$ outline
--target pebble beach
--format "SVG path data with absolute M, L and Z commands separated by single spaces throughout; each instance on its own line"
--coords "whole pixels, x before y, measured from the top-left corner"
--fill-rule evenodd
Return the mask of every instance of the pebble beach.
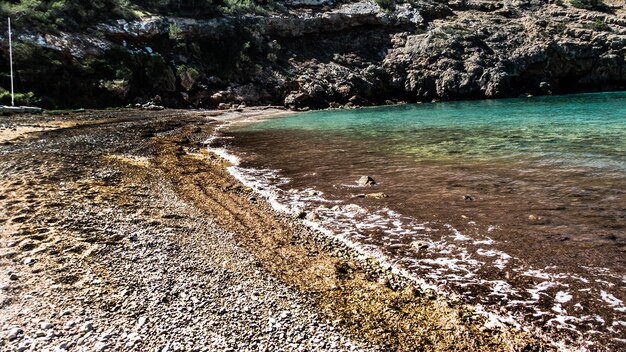
M 0 117 L 0 350 L 11 351 L 381 351 L 444 350 L 539 351 L 556 349 L 540 332 L 489 319 L 455 297 L 425 289 L 336 241 L 307 227 L 298 219 L 274 212 L 261 197 L 239 183 L 226 172 L 227 161 L 207 151 L 202 145 L 227 116 L 246 118 L 283 112 L 275 109 L 247 109 L 241 112 L 109 110 L 67 114 Z

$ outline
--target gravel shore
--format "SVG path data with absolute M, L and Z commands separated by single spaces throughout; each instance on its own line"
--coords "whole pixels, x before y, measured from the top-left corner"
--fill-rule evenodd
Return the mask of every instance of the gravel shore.
M 0 117 L 0 350 L 13 351 L 235 351 L 454 350 L 551 350 L 550 344 L 535 335 L 507 326 L 495 326 L 471 312 L 471 308 L 416 287 L 332 240 L 307 229 L 296 220 L 272 212 L 266 203 L 230 177 L 225 169 L 226 162 L 202 149 L 202 143 L 220 123 L 221 112 L 153 111 L 122 110 L 55 115 Z M 267 115 L 281 111 L 258 109 L 238 113 L 243 116 Z

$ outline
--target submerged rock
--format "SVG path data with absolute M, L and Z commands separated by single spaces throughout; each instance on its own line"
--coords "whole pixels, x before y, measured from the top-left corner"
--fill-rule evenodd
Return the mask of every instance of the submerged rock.
M 376 193 L 372 193 L 366 194 L 366 198 L 379 199 L 387 198 L 389 197 L 387 194 L 380 192 Z
M 368 186 L 375 185 L 376 183 L 376 182 L 372 177 L 368 176 L 362 176 L 357 182 L 359 186 Z
M 292 214 L 292 218 L 295 219 L 303 219 L 306 217 L 307 213 L 303 210 L 296 209 Z
M 430 244 L 426 242 L 420 241 L 416 241 L 411 244 L 412 246 L 413 247 L 418 250 L 425 250 L 429 248 Z
M 313 212 L 310 213 L 305 216 L 306 220 L 313 221 L 317 220 L 319 218 L 317 214 Z
M 357 214 L 363 214 L 367 213 L 367 210 L 363 208 L 358 205 L 354 204 L 349 204 L 345 206 L 344 205 L 343 210 Z

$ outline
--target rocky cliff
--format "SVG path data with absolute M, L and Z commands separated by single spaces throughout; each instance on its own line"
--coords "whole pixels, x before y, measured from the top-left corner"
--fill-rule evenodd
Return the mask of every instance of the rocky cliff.
M 622 0 L 607 1 L 603 12 L 572 7 L 569 0 L 419 0 L 395 3 L 379 1 L 291 0 L 262 14 L 224 15 L 203 19 L 144 14 L 134 19 L 117 19 L 93 24 L 81 31 L 45 33 L 27 28 L 15 28 L 17 90 L 34 92 L 46 106 L 82 106 L 87 107 L 142 103 L 158 95 L 168 106 L 221 107 L 244 103 L 250 105 L 273 104 L 298 109 L 380 104 L 402 101 L 421 101 L 568 93 L 582 91 L 626 89 L 626 5 Z M 6 38 L 4 34 L 0 65 L 8 67 Z

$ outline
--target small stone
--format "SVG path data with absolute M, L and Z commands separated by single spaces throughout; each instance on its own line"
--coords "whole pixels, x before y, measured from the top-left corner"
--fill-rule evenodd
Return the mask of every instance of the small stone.
M 137 324 L 139 328 L 140 326 L 140 328 L 145 325 L 146 321 L 147 323 L 147 318 L 142 316 L 142 317 L 139 318 Z
M 362 176 L 357 182 L 359 186 L 368 186 L 375 185 L 376 183 L 376 182 L 372 177 L 368 176 Z
M 287 311 L 283 311 L 282 313 L 281 311 L 280 318 L 283 319 L 284 319 L 290 316 L 291 316 L 291 312 Z
M 97 351 L 102 351 L 106 350 L 109 346 L 110 345 L 105 342 L 100 341 L 95 343 L 94 348 Z
M 310 213 L 306 215 L 306 220 L 313 221 L 317 220 L 319 218 L 317 214 L 313 212 Z
M 111 331 L 104 331 L 99 338 L 100 341 L 106 341 L 113 336 L 113 332 Z
M 66 322 L 63 327 L 64 330 L 69 330 L 73 328 L 76 324 L 76 321 L 72 320 L 70 320 Z M 82 332 L 82 329 L 81 330 Z
M 467 194 L 463 196 L 463 200 L 468 201 L 473 201 L 474 199 L 475 198 L 471 195 Z
M 93 323 L 89 321 L 90 322 L 86 322 L 81 328 L 81 332 L 86 332 L 94 330 Z
M 52 328 L 52 324 L 51 324 L 47 322 L 41 322 L 40 324 L 40 328 L 44 330 L 47 330 Z
M 28 257 L 24 259 L 23 262 L 24 265 L 31 265 L 35 263 L 35 259 L 31 258 L 32 257 Z
M 91 338 L 92 332 L 86 332 L 82 337 L 77 340 L 76 344 L 79 345 L 83 345 L 90 336 Z
M 133 333 L 128 334 L 128 335 L 126 338 L 127 342 L 125 345 L 125 347 L 130 348 L 134 347 L 134 346 L 137 342 L 141 340 L 141 338 L 139 335 L 139 334 L 133 332 Z
M 68 350 L 67 349 L 67 342 L 61 342 L 56 348 L 55 350 L 62 351 Z
M 13 273 L 11 273 L 9 277 L 9 280 L 13 281 L 17 281 L 19 278 L 19 276 L 17 274 Z
M 23 332 L 23 330 L 21 328 L 17 327 L 10 330 L 8 336 L 7 334 L 7 339 L 10 341 L 12 341 L 18 338 L 18 336 L 22 334 Z
M 31 344 L 25 341 L 23 342 L 21 342 L 16 349 L 17 352 L 22 352 L 28 350 Z

